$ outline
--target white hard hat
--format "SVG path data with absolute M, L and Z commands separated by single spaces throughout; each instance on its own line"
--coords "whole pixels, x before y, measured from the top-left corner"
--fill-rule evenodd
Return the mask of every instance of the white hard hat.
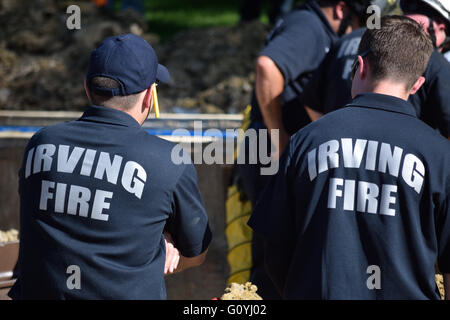
M 450 0 L 413 0 L 415 1 L 407 0 L 401 0 L 400 3 L 401 8 L 404 12 L 407 11 L 412 8 L 415 4 L 420 3 L 426 4 L 428 6 L 433 9 L 437 12 L 444 18 L 446 19 L 449 24 L 450 24 Z

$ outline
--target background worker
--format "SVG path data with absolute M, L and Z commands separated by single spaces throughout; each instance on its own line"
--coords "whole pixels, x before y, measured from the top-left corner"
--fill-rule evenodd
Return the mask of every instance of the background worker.
M 296 131 L 295 126 L 301 127 L 310 121 L 301 103 L 303 88 L 334 42 L 342 35 L 352 30 L 360 19 L 361 9 L 367 1 L 339 1 L 327 0 L 313 1 L 309 0 L 303 5 L 298 7 L 279 21 L 268 37 L 266 45 L 256 62 L 256 74 L 255 89 L 252 97 L 251 122 L 249 128 L 257 130 L 267 128 L 270 132 L 274 129 L 279 129 L 279 141 L 272 141 L 275 145 L 278 154 L 271 154 L 273 158 L 278 158 L 292 133 Z M 258 159 L 256 164 L 247 163 L 237 165 L 238 184 L 242 186 L 243 191 L 254 207 L 266 183 L 268 177 L 260 174 L 261 164 Z M 263 266 L 263 256 L 262 247 L 255 235 L 252 241 L 252 266 L 250 280 L 258 286 L 258 292 L 266 299 L 276 299 L 280 297 L 265 274 Z M 249 159 L 249 140 L 245 139 L 240 151 L 246 154 L 245 159 Z M 283 119 L 283 110 L 290 109 L 292 115 Z
M 360 26 L 360 20 L 366 16 L 366 10 L 371 1 L 344 1 L 322 0 L 319 1 L 307 1 L 305 5 L 299 6 L 279 21 L 268 37 L 266 45 L 257 59 L 255 88 L 251 103 L 251 122 L 249 128 L 257 130 L 266 129 L 270 132 L 274 129 L 279 130 L 279 141 L 267 141 L 274 143 L 278 154 L 272 154 L 272 158 L 279 158 L 291 134 L 311 121 L 303 107 L 303 100 L 304 88 L 315 70 L 320 64 L 335 41 L 341 36 Z M 265 185 L 268 177 L 260 174 L 261 165 L 259 158 L 256 164 L 247 163 L 237 165 L 238 185 L 241 185 L 245 194 L 254 207 Z M 250 280 L 258 286 L 258 292 L 266 299 L 274 299 L 279 297 L 266 275 L 263 266 L 263 251 L 255 234 L 252 243 L 252 266 Z M 250 150 L 249 140 L 245 139 L 240 151 L 245 153 L 245 159 L 249 159 Z
M 443 136 L 450 137 L 450 65 L 439 51 L 448 39 L 447 34 L 450 29 L 450 1 L 412 0 L 399 2 L 406 16 L 415 20 L 422 25 L 428 34 L 433 33 L 434 37 L 435 50 L 432 55 L 424 75 L 427 80 L 415 95 L 410 96 L 410 102 L 414 105 L 418 117 L 429 125 L 439 130 Z M 315 120 L 324 114 L 343 106 L 351 101 L 351 66 L 356 56 L 357 50 L 361 37 L 365 31 L 365 27 L 343 37 L 337 42 L 313 77 L 305 91 L 305 107 L 312 120 Z M 430 25 L 435 25 L 431 30 Z
M 269 182 L 248 224 L 265 239 L 265 264 L 269 275 L 285 299 L 441 299 L 435 281 L 435 261 L 444 274 L 447 299 L 450 288 L 450 142 L 417 118 L 413 106 L 407 101 L 410 94 L 414 94 L 424 82 L 423 74 L 433 49 L 432 42 L 417 22 L 403 16 L 389 16 L 381 19 L 381 28 L 368 29 L 363 35 L 353 69 L 352 101 L 347 107 L 333 112 L 302 129 L 293 136 L 280 162 L 280 171 Z
M 201 264 L 204 260 L 211 237 L 207 216 L 198 187 L 196 172 L 192 164 L 175 165 L 170 157 L 174 144 L 147 133 L 141 126 L 148 116 L 153 105 L 153 94 L 157 81 L 168 82 L 169 76 L 167 69 L 159 64 L 154 49 L 143 39 L 131 33 L 107 38 L 91 54 L 85 81 L 86 92 L 92 104 L 78 120 L 43 128 L 32 137 L 25 151 L 23 163 L 19 173 L 20 215 L 20 246 L 18 279 L 9 293 L 12 299 L 166 299 L 164 273 L 178 271 Z M 71 283 L 69 277 L 78 270 L 79 282 Z

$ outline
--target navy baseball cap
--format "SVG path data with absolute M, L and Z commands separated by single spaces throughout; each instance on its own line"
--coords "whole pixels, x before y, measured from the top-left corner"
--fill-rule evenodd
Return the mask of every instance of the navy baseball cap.
M 141 92 L 149 88 L 151 84 L 157 81 L 167 83 L 170 78 L 167 68 L 159 64 L 156 54 L 154 50 L 149 43 L 139 36 L 132 34 L 125 34 L 107 38 L 91 53 L 86 78 L 86 84 L 90 91 L 102 96 L 125 96 Z M 119 88 L 102 88 L 91 84 L 91 79 L 98 76 L 113 79 L 119 83 Z

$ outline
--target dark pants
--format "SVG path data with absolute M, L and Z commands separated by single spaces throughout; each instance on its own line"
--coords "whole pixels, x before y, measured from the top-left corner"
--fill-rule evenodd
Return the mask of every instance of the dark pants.
M 271 176 L 261 175 L 260 170 L 262 166 L 258 160 L 258 164 L 249 164 L 248 162 L 250 151 L 249 144 L 249 140 L 245 139 L 241 148 L 240 152 L 245 152 L 246 164 L 236 164 L 237 172 L 240 184 L 244 190 L 244 192 L 251 202 L 253 208 L 254 208 L 262 192 L 270 177 Z M 255 233 L 253 233 L 252 244 L 252 266 L 250 274 L 250 281 L 258 287 L 257 293 L 265 300 L 277 300 L 282 298 L 265 271 L 264 262 L 264 244 L 262 239 Z M 261 123 L 251 123 L 250 128 L 258 130 L 265 128 Z M 258 144 L 261 137 L 258 133 Z

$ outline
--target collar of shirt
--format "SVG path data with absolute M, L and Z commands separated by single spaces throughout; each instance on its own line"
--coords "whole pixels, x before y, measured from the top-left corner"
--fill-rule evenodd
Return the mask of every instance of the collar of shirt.
M 132 117 L 128 114 L 122 111 L 111 108 L 100 106 L 93 105 L 87 108 L 83 114 L 77 121 L 86 121 L 102 123 L 117 125 L 135 128 L 139 128 L 141 127 L 137 121 Z
M 331 26 L 328 20 L 324 14 L 322 10 L 316 1 L 308 1 L 305 5 L 305 7 L 309 10 L 313 11 L 320 19 L 324 26 L 326 30 L 333 40 L 337 40 L 338 36 Z
M 415 117 L 417 117 L 415 110 L 412 104 L 400 98 L 388 95 L 373 93 L 365 93 L 357 95 L 352 102 L 347 105 L 349 107 L 364 107 L 399 113 Z

